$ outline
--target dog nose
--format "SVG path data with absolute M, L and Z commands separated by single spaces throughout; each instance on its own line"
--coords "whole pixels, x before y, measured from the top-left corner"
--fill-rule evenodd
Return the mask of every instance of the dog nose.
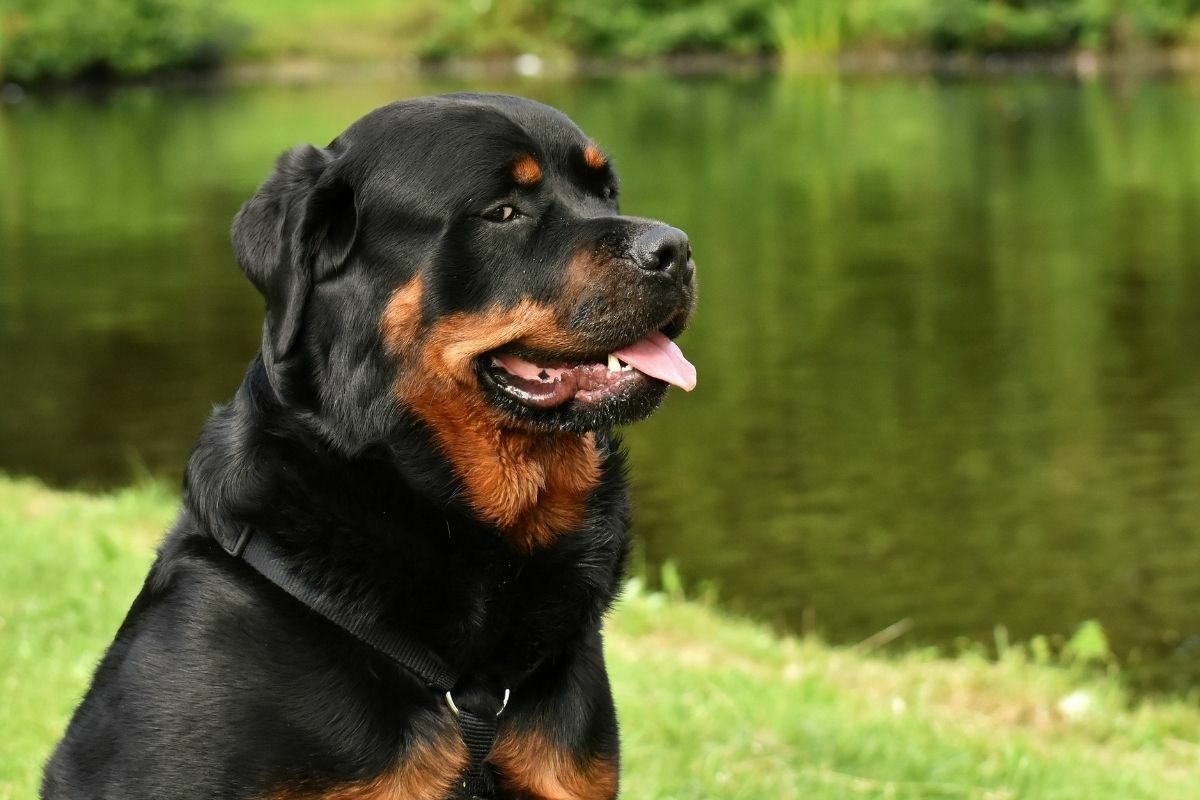
M 686 234 L 679 229 L 661 224 L 648 228 L 638 235 L 634 243 L 633 252 L 634 260 L 638 267 L 646 272 L 663 273 L 670 277 L 685 281 L 690 280 L 693 269 L 691 248 Z

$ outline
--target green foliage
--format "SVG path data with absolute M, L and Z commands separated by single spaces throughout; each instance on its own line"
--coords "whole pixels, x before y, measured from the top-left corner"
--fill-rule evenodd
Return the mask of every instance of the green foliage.
M 563 0 L 524 0 L 520 2 L 495 2 L 491 0 L 451 0 L 432 14 L 432 21 L 418 48 L 419 54 L 426 59 L 437 60 L 454 57 L 511 55 L 532 51 L 544 53 L 551 47 L 550 21 L 560 16 Z
M 638 0 L 626 3 L 619 0 L 573 0 L 565 4 L 565 14 L 561 29 L 581 50 L 601 55 L 638 58 L 668 54 L 707 52 L 723 52 L 743 55 L 767 51 L 770 47 L 769 3 L 758 0 Z
M 561 53 L 637 59 L 672 54 L 711 52 L 746 54 L 764 52 L 772 49 L 768 11 L 770 4 L 759 0 L 612 0 L 527 0 L 518 4 L 488 0 L 457 0 L 446 4 L 431 27 L 421 52 L 427 57 L 510 55 L 529 51 L 553 55 Z
M 998 660 L 1014 658 L 1038 665 L 1088 669 L 1099 668 L 1118 670 L 1119 665 L 1108 636 L 1100 622 L 1096 620 L 1085 620 L 1060 647 L 1054 648 L 1044 635 L 1035 636 L 1028 643 L 1018 644 L 1011 643 L 1006 626 L 996 626 L 994 630 L 994 646 Z M 977 645 L 968 645 L 962 649 L 966 652 L 979 649 Z
M 1200 0 L 783 0 L 632 0 L 528 0 L 522 3 L 501 3 L 490 0 L 457 0 L 435 13 L 421 51 L 431 57 L 507 55 L 528 51 L 553 54 L 562 52 L 604 57 L 641 58 L 702 52 L 738 54 L 777 53 L 787 59 L 831 56 L 842 50 L 866 47 L 989 52 L 1059 51 L 1073 49 L 1119 49 L 1139 43 L 1170 44 L 1183 39 L 1200 12 Z
M 1100 623 L 1095 620 L 1087 620 L 1080 625 L 1064 647 L 1064 655 L 1074 663 L 1085 664 L 1106 664 L 1113 662 L 1113 656 L 1108 637 Z
M 466 57 L 508 57 L 529 51 L 550 58 L 592 57 L 636 60 L 684 54 L 779 55 L 786 61 L 828 58 L 847 50 L 865 49 L 988 52 L 1041 52 L 1080 49 L 1116 51 L 1132 47 L 1173 45 L 1200 28 L 1200 0 L 628 0 L 422 0 L 337 3 L 332 0 L 93 0 L 11 0 L 0 21 L 0 71 L 16 80 L 69 77 L 97 70 L 131 76 L 168 68 L 213 63 L 225 56 L 255 59 L 310 57 L 338 60 L 388 60 L 411 53 L 432 61 Z
M 109 72 L 125 76 L 142 74 L 168 68 L 194 66 L 214 62 L 233 33 L 218 4 L 209 0 L 11 0 L 0 15 L 0 25 L 5 33 L 5 47 L 0 53 L 0 73 L 15 81 L 72 77 L 91 72 Z
M 1017 50 L 1060 50 L 1072 47 L 1077 30 L 1073 12 L 1079 4 L 1076 0 L 1048 0 L 1023 4 L 995 3 L 980 3 L 973 0 L 948 0 L 939 4 L 936 12 L 932 17 L 931 44 L 938 49 L 969 49 L 994 51 Z
M 843 0 L 793 0 L 776 4 L 768 10 L 775 44 L 785 58 L 801 58 L 835 53 L 841 42 L 843 19 L 848 6 Z
M 508 55 L 528 51 L 554 55 L 559 52 L 634 59 L 701 52 L 738 54 L 777 53 L 790 60 L 829 56 L 845 49 L 870 47 L 989 52 L 1060 51 L 1074 49 L 1118 49 L 1138 43 L 1169 44 L 1182 39 L 1200 11 L 1200 0 L 782 0 L 528 0 L 515 4 L 489 0 L 456 0 L 435 13 L 421 51 L 431 57 Z
M 677 565 L 674 561 L 669 560 L 663 563 L 660 572 L 660 579 L 663 592 L 669 597 L 678 600 L 684 599 L 686 595 L 683 580 Z
M 1193 0 L 1034 0 L 984 3 L 977 0 L 947 0 L 934 4 L 936 12 L 928 17 L 933 26 L 924 34 L 940 49 L 965 49 L 999 51 L 1059 50 L 1075 48 L 1096 49 L 1119 49 L 1140 41 L 1150 43 L 1171 43 L 1185 34 L 1189 18 L 1198 11 Z

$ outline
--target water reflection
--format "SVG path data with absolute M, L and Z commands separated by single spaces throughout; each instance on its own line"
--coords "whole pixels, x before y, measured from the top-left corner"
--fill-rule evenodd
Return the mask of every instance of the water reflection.
M 1161 685 L 1197 679 L 1200 588 L 1200 276 L 1200 90 L 1188 84 L 1148 83 L 1118 88 L 1030 79 L 1000 83 L 940 83 L 930 80 L 786 80 L 753 76 L 682 81 L 658 78 L 493 84 L 561 106 L 607 147 L 624 173 L 624 208 L 687 228 L 697 250 L 703 300 L 683 347 L 700 368 L 700 388 L 628 434 L 638 493 L 637 525 L 648 560 L 676 559 L 690 579 L 715 578 L 727 603 L 796 629 L 807 619 L 836 641 L 856 640 L 906 616 L 915 621 L 911 641 L 988 640 L 1001 622 L 1015 638 L 1069 631 L 1084 618 L 1099 618 L 1124 656 L 1144 662 L 1143 679 Z M 391 83 L 193 91 L 128 90 L 99 99 L 71 95 L 34 99 L 0 114 L 0 383 L 9 389 L 0 420 L 0 468 L 71 484 L 120 484 L 139 468 L 174 477 L 210 404 L 229 396 L 258 340 L 259 302 L 231 261 L 228 221 L 283 148 L 301 141 L 326 142 L 359 113 L 397 96 L 460 88 L 453 83 Z

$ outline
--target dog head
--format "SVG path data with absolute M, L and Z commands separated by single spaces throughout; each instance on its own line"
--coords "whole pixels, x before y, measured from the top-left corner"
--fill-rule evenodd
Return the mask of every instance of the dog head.
M 536 102 L 507 96 L 461 94 L 401 101 L 369 113 L 325 148 L 302 146 L 282 154 L 275 171 L 235 218 L 233 239 L 239 263 L 267 300 L 262 354 L 278 395 L 311 411 L 336 441 L 351 449 L 388 437 L 397 414 L 414 416 L 430 429 L 461 477 L 481 469 L 478 462 L 517 457 L 507 450 L 561 452 L 592 445 L 591 433 L 645 417 L 657 407 L 670 383 L 691 390 L 696 374 L 673 341 L 689 321 L 696 295 L 692 252 L 685 233 L 659 222 L 619 214 L 617 173 L 603 151 L 562 113 Z M 552 483 L 551 469 L 541 457 L 535 498 Z

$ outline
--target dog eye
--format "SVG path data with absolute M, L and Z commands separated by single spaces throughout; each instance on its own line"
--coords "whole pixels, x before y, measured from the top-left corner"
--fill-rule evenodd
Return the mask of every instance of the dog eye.
M 519 215 L 514 207 L 509 205 L 504 205 L 491 210 L 485 213 L 483 217 L 495 222 L 507 222 Z

